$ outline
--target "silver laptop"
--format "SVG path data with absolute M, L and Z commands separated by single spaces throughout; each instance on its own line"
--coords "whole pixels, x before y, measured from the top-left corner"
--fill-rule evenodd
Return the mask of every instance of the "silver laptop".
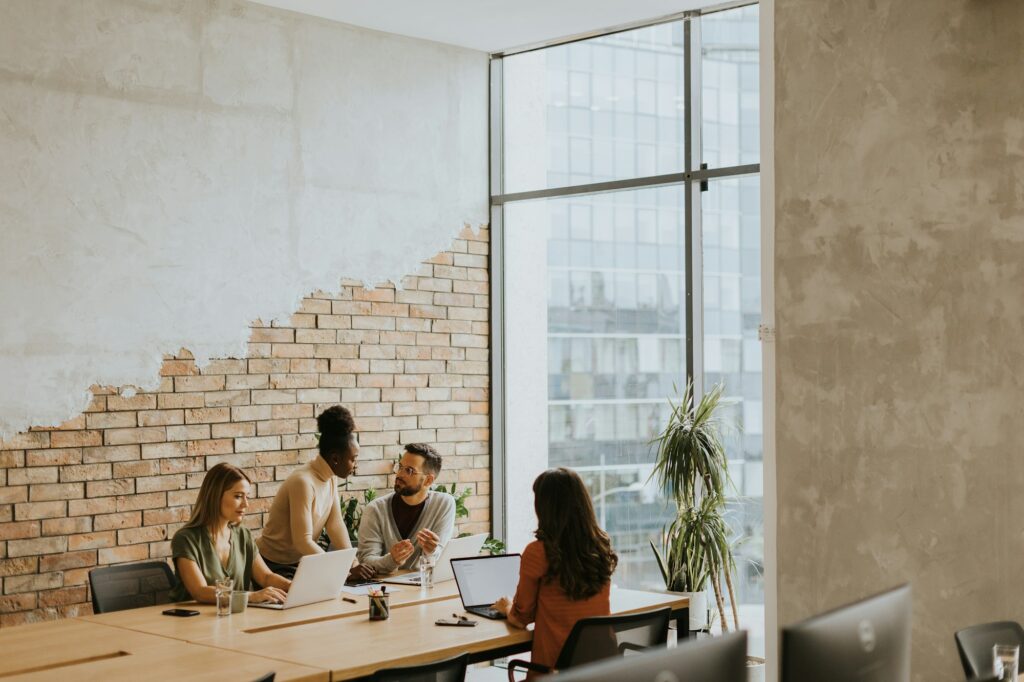
M 302 557 L 284 603 L 280 604 L 262 602 L 249 604 L 250 607 L 282 610 L 337 598 L 355 560 L 357 548 L 350 548 Z
M 466 557 L 473 557 L 478 555 L 487 537 L 486 533 L 451 539 L 443 549 L 435 565 L 433 575 L 433 582 L 437 583 L 451 580 L 454 576 L 451 566 L 451 560 Z M 384 578 L 382 582 L 388 583 L 420 586 L 420 576 L 417 571 L 399 576 Z
M 515 593 L 518 584 L 521 554 L 508 554 L 503 555 L 456 559 L 452 560 L 451 564 L 464 608 L 467 612 L 493 619 L 502 619 L 504 615 L 491 607 L 502 596 L 512 597 Z

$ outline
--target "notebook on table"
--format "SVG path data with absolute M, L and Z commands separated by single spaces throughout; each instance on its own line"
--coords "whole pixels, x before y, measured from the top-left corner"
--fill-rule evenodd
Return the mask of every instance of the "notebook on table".
M 464 537 L 451 539 L 443 549 L 435 565 L 433 575 L 433 582 L 437 583 L 450 580 L 454 577 L 451 566 L 451 560 L 467 557 L 474 557 L 478 555 L 487 537 L 485 533 Z M 383 582 L 387 583 L 420 586 L 420 576 L 417 571 L 399 576 L 384 578 Z
M 501 597 L 514 595 L 518 584 L 521 555 L 516 554 L 499 555 L 454 559 L 450 562 L 465 611 L 491 619 L 500 619 L 506 616 L 491 607 Z
M 356 556 L 357 548 L 351 548 L 302 557 L 284 603 L 249 603 L 250 607 L 282 610 L 313 603 L 337 598 L 354 561 Z

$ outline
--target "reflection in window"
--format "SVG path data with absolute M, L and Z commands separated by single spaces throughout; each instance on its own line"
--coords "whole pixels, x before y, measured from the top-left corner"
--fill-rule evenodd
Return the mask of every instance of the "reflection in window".
M 590 488 L 601 524 L 609 533 L 621 560 L 614 580 L 621 586 L 656 587 L 662 583 L 647 542 L 660 534 L 669 513 L 665 501 L 648 481 L 654 456 L 649 444 L 668 418 L 668 397 L 678 395 L 686 380 L 685 184 L 504 204 L 505 242 L 527 236 L 535 248 L 546 242 L 546 254 L 537 254 L 546 270 L 548 465 L 576 467 Z M 684 95 L 683 22 L 677 21 L 503 58 L 504 191 L 509 193 L 678 172 L 684 170 Z M 763 547 L 761 446 L 760 279 L 759 183 L 756 177 L 714 179 L 700 196 L 694 224 L 700 231 L 703 300 L 694 302 L 700 322 L 704 386 L 723 381 L 730 401 L 721 418 L 734 428 L 727 433 L 730 470 L 743 496 L 730 503 L 730 514 L 744 539 L 738 556 L 741 620 L 752 630 L 751 653 L 760 652 Z M 700 147 L 692 156 L 715 169 L 759 161 L 758 11 L 756 5 L 717 12 L 700 17 L 699 99 Z M 515 282 L 518 273 L 509 270 L 504 281 Z M 511 500 L 529 491 L 505 491 Z
M 684 167 L 681 131 L 683 124 L 682 31 L 680 26 L 647 27 L 544 50 L 542 54 L 528 53 L 506 57 L 503 64 L 506 84 L 504 116 L 508 122 L 505 140 L 506 149 L 505 182 L 509 192 L 588 183 L 682 171 Z M 535 149 L 537 139 L 543 140 L 543 149 L 517 156 L 515 149 Z

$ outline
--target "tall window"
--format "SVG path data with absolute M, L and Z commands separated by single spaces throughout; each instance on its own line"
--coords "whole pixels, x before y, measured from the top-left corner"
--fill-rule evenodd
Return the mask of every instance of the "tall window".
M 761 448 L 760 301 L 758 7 L 752 5 L 688 14 L 676 20 L 497 58 L 492 61 L 492 129 L 494 142 L 492 215 L 495 244 L 495 393 L 496 517 L 514 551 L 522 548 L 535 528 L 530 483 L 539 472 L 550 466 L 574 467 L 587 482 L 602 526 L 609 532 L 621 561 L 613 581 L 626 588 L 663 586 L 648 541 L 658 538 L 672 511 L 649 478 L 655 454 L 649 443 L 666 422 L 670 399 L 678 396 L 689 379 L 700 388 L 723 382 L 729 399 L 725 412 L 730 472 L 738 490 L 728 512 L 736 533 L 742 625 L 753 630 L 752 652 L 763 652 L 762 525 Z

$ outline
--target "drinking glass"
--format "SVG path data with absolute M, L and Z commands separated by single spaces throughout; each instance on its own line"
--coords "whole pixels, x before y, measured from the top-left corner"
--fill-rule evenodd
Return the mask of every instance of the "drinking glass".
M 993 672 L 999 682 L 1017 682 L 1018 678 L 1019 656 L 1019 645 L 1012 645 L 996 644 L 993 648 L 994 668 Z
M 231 595 L 234 583 L 233 578 L 227 577 L 215 580 L 216 612 L 218 616 L 226 616 L 231 614 Z
M 431 588 L 433 583 L 434 560 L 433 557 L 424 554 L 420 556 L 418 565 L 420 578 L 420 584 L 421 588 Z
M 231 607 L 231 614 L 243 613 L 247 608 L 249 595 L 249 591 L 241 591 L 235 590 L 230 593 Z

